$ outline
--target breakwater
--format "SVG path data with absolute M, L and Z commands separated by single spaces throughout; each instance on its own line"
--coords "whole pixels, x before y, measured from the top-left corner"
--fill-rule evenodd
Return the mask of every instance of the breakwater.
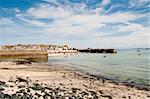
M 93 53 L 116 53 L 118 52 L 114 49 L 91 49 L 87 48 L 89 49 L 78 49 L 76 50 L 80 52 Z
M 48 53 L 46 51 L 38 50 L 0 50 L 0 59 L 3 60 L 18 59 L 29 59 L 34 60 L 37 59 L 35 60 L 39 59 L 37 60 L 42 59 L 47 60 L 48 58 Z

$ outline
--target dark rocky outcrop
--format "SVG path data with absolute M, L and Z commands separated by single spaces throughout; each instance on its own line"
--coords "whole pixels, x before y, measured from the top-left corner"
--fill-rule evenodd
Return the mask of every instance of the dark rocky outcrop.
M 89 49 L 78 49 L 76 50 L 80 52 L 93 53 L 116 53 L 118 52 L 114 49 L 93 49 L 87 48 Z

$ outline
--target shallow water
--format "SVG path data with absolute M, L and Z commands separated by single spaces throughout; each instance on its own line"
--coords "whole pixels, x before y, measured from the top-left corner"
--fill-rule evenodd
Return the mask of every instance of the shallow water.
M 150 52 L 150 50 L 142 50 L 139 52 L 138 52 L 135 50 L 121 50 L 123 51 L 118 51 L 118 53 L 116 54 L 98 54 L 84 53 L 74 54 L 76 55 L 65 56 L 49 57 L 48 63 L 51 64 L 66 64 L 73 67 L 88 73 L 103 77 L 110 79 L 116 80 L 120 82 L 133 82 L 137 84 L 144 85 L 150 85 L 150 67 L 149 63 L 150 57 L 149 58 Z

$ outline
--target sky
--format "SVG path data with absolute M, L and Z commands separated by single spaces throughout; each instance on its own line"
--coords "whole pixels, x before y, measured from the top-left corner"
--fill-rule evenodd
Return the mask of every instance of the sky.
M 150 33 L 150 23 L 149 19 L 150 13 L 149 11 L 150 7 L 150 0 L 0 0 L 0 45 L 9 44 L 68 44 L 72 47 L 79 48 L 88 48 L 86 47 L 95 48 L 141 48 L 150 47 L 150 43 L 148 39 L 150 36 L 149 31 Z

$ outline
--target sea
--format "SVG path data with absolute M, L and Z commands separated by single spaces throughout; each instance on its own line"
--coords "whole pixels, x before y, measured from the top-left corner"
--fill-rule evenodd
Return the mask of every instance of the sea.
M 123 49 L 121 50 L 117 50 L 117 53 L 115 54 L 94 53 L 79 53 L 70 55 L 54 56 L 52 58 L 52 56 L 48 58 L 48 64 L 62 64 L 76 69 L 95 76 L 100 77 L 101 77 L 119 82 L 128 83 L 133 83 L 137 85 L 146 85 L 150 86 L 150 49 L 138 49 L 140 50 L 134 49 Z

